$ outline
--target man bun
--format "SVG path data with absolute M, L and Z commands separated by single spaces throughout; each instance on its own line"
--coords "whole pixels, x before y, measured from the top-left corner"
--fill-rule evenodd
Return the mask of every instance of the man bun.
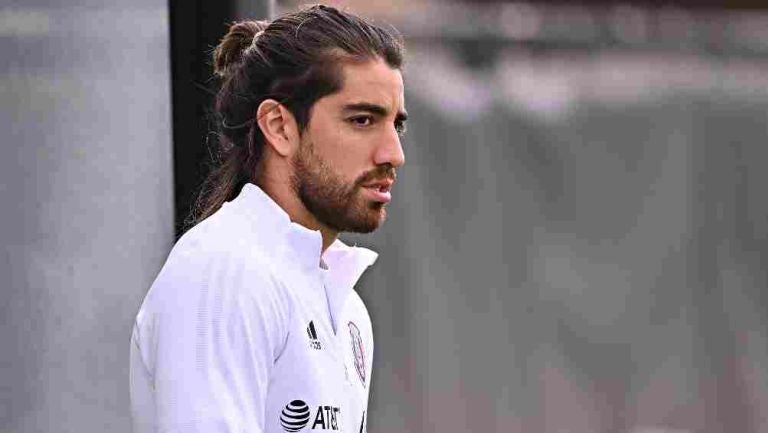
M 255 36 L 266 29 L 269 24 L 269 21 L 262 21 L 248 20 L 233 23 L 229 28 L 228 32 L 221 40 L 213 53 L 213 69 L 215 74 L 222 78 L 226 78 L 232 75 L 235 69 L 241 62 L 243 58 L 243 54 L 252 44 Z

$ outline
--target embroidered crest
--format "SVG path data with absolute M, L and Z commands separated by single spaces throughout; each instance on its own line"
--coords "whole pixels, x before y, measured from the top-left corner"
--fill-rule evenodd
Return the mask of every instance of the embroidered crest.
M 353 322 L 349 322 L 348 324 L 350 332 L 351 342 L 354 358 L 355 366 L 362 383 L 365 387 L 365 378 L 366 374 L 365 367 L 365 355 L 363 343 L 360 331 L 358 327 Z

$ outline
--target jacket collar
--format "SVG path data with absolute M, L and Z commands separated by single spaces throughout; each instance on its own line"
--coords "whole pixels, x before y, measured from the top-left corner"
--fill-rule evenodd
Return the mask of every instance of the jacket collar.
M 269 240 L 270 244 L 264 246 L 282 252 L 277 256 L 286 262 L 286 268 L 297 266 L 303 273 L 322 276 L 333 326 L 336 332 L 341 312 L 354 286 L 367 268 L 374 263 L 378 256 L 375 252 L 365 248 L 347 245 L 338 239 L 322 254 L 322 234 L 317 230 L 312 230 L 291 221 L 289 216 L 272 198 L 256 185 L 247 183 L 236 198 L 227 205 L 237 209 L 247 216 L 253 223 L 253 227 L 263 235 L 263 239 Z M 321 268 L 321 263 L 325 265 L 326 270 Z

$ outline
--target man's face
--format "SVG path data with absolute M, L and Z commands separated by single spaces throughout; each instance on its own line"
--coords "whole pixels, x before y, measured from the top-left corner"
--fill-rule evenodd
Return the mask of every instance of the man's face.
M 391 198 L 390 191 L 395 178 L 395 169 L 405 163 L 400 138 L 405 123 L 404 92 L 401 71 L 391 69 L 383 60 L 362 63 L 349 63 L 342 67 L 343 85 L 341 91 L 319 99 L 313 106 L 309 122 L 303 134 L 299 150 L 293 160 L 293 187 L 301 201 L 320 223 L 336 231 L 368 233 L 376 229 L 386 217 L 385 207 Z

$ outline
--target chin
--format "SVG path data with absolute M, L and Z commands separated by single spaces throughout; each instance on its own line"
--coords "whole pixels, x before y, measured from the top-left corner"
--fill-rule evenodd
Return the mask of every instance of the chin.
M 359 213 L 359 217 L 349 222 L 347 229 L 342 231 L 358 233 L 369 233 L 379 228 L 379 227 L 386 219 L 387 213 L 383 203 L 374 203 L 376 202 L 370 204 L 365 210 Z

